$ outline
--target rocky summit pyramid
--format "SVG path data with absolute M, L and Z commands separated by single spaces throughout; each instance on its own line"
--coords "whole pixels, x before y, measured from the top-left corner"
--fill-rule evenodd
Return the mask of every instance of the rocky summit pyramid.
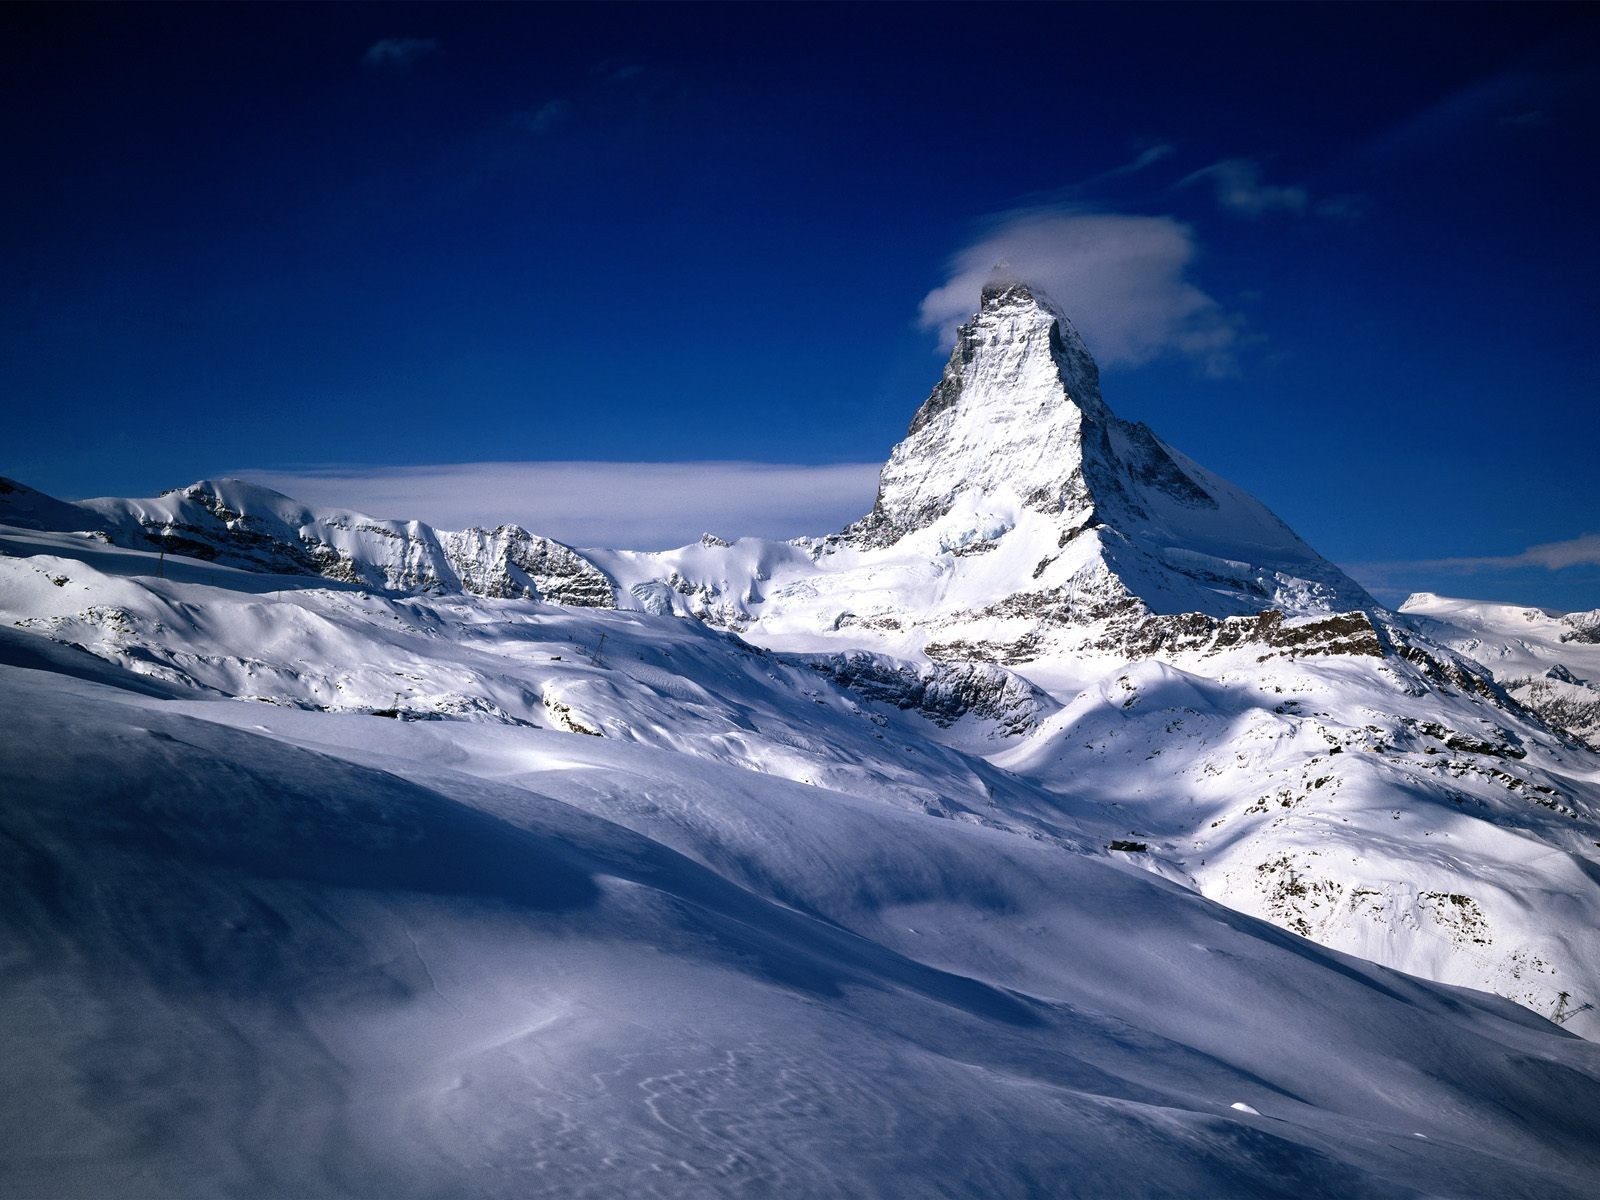
M 979 312 L 961 328 L 943 376 L 884 465 L 874 509 L 843 533 L 842 541 L 856 547 L 888 547 L 916 537 L 971 556 L 1018 541 L 1028 547 L 1030 592 L 1083 592 L 1078 615 L 1091 619 L 1108 605 L 1160 613 L 1196 612 L 1219 617 L 1276 609 L 1294 614 L 1368 608 L 1374 603 L 1360 587 L 1309 547 L 1264 505 L 1164 444 L 1146 425 L 1119 419 L 1102 399 L 1098 368 L 1070 320 L 1041 291 L 1007 279 L 985 287 Z

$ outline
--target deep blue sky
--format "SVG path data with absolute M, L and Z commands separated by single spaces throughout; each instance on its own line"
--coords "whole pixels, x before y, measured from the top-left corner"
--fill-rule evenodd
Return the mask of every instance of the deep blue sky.
M 230 469 L 541 460 L 858 462 L 882 459 L 938 375 L 937 334 L 917 324 L 923 297 L 949 280 L 951 258 L 1028 212 L 1170 218 L 1194 252 L 1179 281 L 1202 291 L 1228 343 L 1220 362 L 1157 340 L 1146 362 L 1107 365 L 1105 391 L 1114 408 L 1258 495 L 1327 555 L 1392 597 L 1414 586 L 1574 608 L 1600 606 L 1600 552 L 1558 571 L 1520 562 L 1465 571 L 1426 560 L 1506 557 L 1600 531 L 1600 264 L 1597 27 L 1589 6 L 664 7 L 110 6 L 5 8 L 0 325 L 1 471 L 61 496 L 143 493 Z

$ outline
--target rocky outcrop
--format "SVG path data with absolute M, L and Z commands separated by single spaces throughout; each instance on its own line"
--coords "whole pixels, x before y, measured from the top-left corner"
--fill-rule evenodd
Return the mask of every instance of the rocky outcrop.
M 1565 628 L 1560 635 L 1560 641 L 1592 645 L 1600 645 L 1600 609 L 1583 612 L 1566 613 L 1559 619 Z
M 962 662 L 910 663 L 864 652 L 805 657 L 806 664 L 864 699 L 915 712 L 944 728 L 967 716 L 994 723 L 996 735 L 1007 737 L 1023 736 L 1058 706 L 1044 692 L 1020 677 L 988 663 Z
M 1179 654 L 1212 654 L 1244 648 L 1257 650 L 1257 659 L 1327 655 L 1383 656 L 1393 649 L 1369 614 L 1361 611 L 1292 620 L 1278 610 L 1267 610 L 1250 617 L 1215 618 L 1199 612 L 1167 615 L 1114 611 L 1098 628 L 1082 629 L 1074 644 L 1077 649 L 1110 652 L 1129 659 L 1170 657 Z M 1046 636 L 1050 620 L 1073 628 L 1082 609 L 1053 607 L 1059 597 L 1013 596 L 991 612 L 1026 612 L 1041 619 L 1041 628 L 1012 642 L 946 641 L 929 643 L 926 653 L 937 659 L 971 659 L 1019 666 L 1059 651 L 1059 643 Z
M 1569 673 L 1557 674 L 1558 668 L 1539 678 L 1511 683 L 1508 690 L 1521 704 L 1537 714 L 1550 726 L 1592 749 L 1600 751 L 1600 686 L 1572 678 Z
M 540 599 L 573 606 L 609 608 L 616 606 L 612 584 L 602 572 L 571 548 L 513 525 L 502 525 L 491 531 L 478 528 L 438 535 L 463 590 L 492 597 Z

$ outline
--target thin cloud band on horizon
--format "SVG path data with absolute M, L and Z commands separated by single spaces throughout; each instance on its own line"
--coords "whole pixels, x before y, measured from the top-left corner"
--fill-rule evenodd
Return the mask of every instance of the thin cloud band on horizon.
M 1467 573 L 1536 567 L 1551 571 L 1558 571 L 1577 566 L 1600 566 L 1600 533 L 1585 533 L 1569 539 L 1536 544 L 1516 553 L 1507 555 L 1456 556 L 1427 559 L 1374 561 L 1352 564 L 1354 568 L 1375 572 L 1413 570 L 1437 570 Z
M 872 504 L 882 463 L 788 464 L 719 460 L 680 462 L 550 461 L 456 463 L 386 466 L 325 464 L 280 468 L 239 468 L 224 474 L 277 490 L 313 507 L 351 509 L 385 519 L 416 519 L 446 530 L 513 523 L 570 545 L 649 550 L 681 546 L 708 532 L 730 539 L 751 536 L 779 539 L 831 533 L 863 515 Z
M 1370 592 L 1386 602 L 1399 602 L 1420 591 L 1460 597 L 1471 585 L 1468 579 L 1493 580 L 1496 589 L 1520 579 L 1525 585 L 1529 578 L 1559 576 L 1568 592 L 1564 605 L 1527 601 L 1530 606 L 1552 611 L 1587 611 L 1594 608 L 1600 594 L 1591 590 L 1591 585 L 1600 585 L 1600 533 L 1587 533 L 1572 538 L 1533 545 L 1517 553 L 1501 555 L 1456 556 L 1427 559 L 1342 562 L 1341 566 Z M 1486 602 L 1520 603 L 1500 594 L 1479 597 Z

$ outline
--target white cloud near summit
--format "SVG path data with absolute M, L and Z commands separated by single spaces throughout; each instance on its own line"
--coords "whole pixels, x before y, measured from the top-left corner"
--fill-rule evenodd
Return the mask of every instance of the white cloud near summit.
M 570 461 L 566 462 L 490 462 L 381 467 L 324 466 L 295 469 L 243 469 L 226 473 L 280 491 L 310 506 L 354 509 L 380 518 L 417 519 L 446 530 L 511 523 L 576 546 L 661 549 L 683 545 L 710 531 L 731 540 L 742 535 L 781 538 L 830 533 L 868 512 L 876 491 L 879 463 L 807 465 L 728 461 L 651 463 Z
M 1192 228 L 1170 217 L 1118 214 L 1057 207 L 1025 210 L 1005 217 L 990 233 L 952 258 L 947 282 L 924 297 L 919 314 L 923 327 L 938 330 L 944 345 L 952 344 L 957 327 L 977 309 L 982 286 L 998 266 L 1044 290 L 1067 314 L 1102 367 L 1134 366 L 1168 354 L 1189 358 L 1211 375 L 1231 375 L 1242 323 L 1188 277 L 1197 249 Z

